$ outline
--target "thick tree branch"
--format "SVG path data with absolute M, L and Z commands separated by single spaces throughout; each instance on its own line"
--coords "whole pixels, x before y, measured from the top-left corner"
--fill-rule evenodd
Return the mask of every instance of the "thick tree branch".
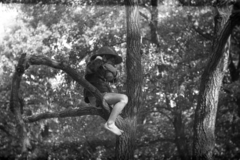
M 47 112 L 40 114 L 35 115 L 27 117 L 24 118 L 24 121 L 28 123 L 30 123 L 45 119 L 54 118 L 59 118 L 74 117 L 78 117 L 86 115 L 97 115 L 101 114 L 99 112 L 100 108 L 98 109 L 95 107 L 82 107 L 84 108 L 74 109 L 68 109 L 58 112 Z

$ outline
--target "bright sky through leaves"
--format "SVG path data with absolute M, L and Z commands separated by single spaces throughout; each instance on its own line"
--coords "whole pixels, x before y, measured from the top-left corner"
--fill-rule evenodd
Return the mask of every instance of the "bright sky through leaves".
M 0 40 L 1 42 L 3 38 L 8 30 L 9 26 L 13 25 L 16 21 L 16 19 L 15 19 L 18 13 L 17 14 L 17 9 L 12 7 L 5 4 L 0 4 Z

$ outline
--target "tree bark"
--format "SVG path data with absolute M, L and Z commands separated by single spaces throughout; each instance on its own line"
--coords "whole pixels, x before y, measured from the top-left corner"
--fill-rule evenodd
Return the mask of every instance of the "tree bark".
M 151 0 L 151 20 L 149 24 L 151 37 L 151 41 L 155 44 L 156 44 L 158 48 L 160 47 L 159 40 L 159 36 L 157 32 L 158 22 L 158 0 Z
M 123 112 L 125 118 L 125 122 L 123 126 L 124 130 L 124 134 L 117 138 L 116 147 L 116 159 L 121 160 L 129 160 L 134 159 L 135 142 L 136 134 L 136 130 L 137 116 L 138 110 L 141 105 L 142 91 L 142 71 L 141 64 L 140 43 L 140 39 L 139 16 L 138 5 L 137 0 L 125 0 L 127 19 L 127 56 L 126 60 L 127 78 L 127 93 L 129 101 Z
M 25 67 L 24 60 L 26 56 L 26 54 L 23 54 L 20 59 L 18 64 L 13 75 L 12 82 L 11 94 L 10 99 L 10 109 L 11 111 L 15 116 L 17 124 L 17 127 L 19 134 L 21 142 L 22 149 L 21 153 L 24 154 L 26 154 L 28 149 L 30 149 L 31 148 L 30 141 L 27 135 L 27 129 L 22 117 L 22 112 L 23 106 L 19 92 L 20 84 L 22 75 L 23 75 Z
M 240 20 L 240 16 L 239 11 L 237 13 L 236 9 L 238 10 L 240 9 L 239 5 L 239 1 L 234 4 L 234 9 L 231 15 L 218 35 L 216 40 L 213 46 L 213 53 L 209 60 L 206 68 L 203 73 L 201 80 L 200 89 L 197 107 L 195 113 L 194 131 L 193 152 L 193 157 L 192 155 L 193 160 L 213 160 L 213 152 L 215 144 L 215 126 L 217 109 L 218 103 L 219 93 L 224 75 L 226 69 L 228 64 L 229 51 L 224 51 L 224 48 L 233 29 Z
M 68 109 L 58 112 L 47 112 L 40 114 L 35 115 L 23 118 L 26 123 L 31 123 L 46 119 L 54 118 L 58 118 L 75 117 L 79 117 L 85 115 L 99 115 L 99 114 L 98 110 L 94 107 L 86 106 L 88 107 L 84 107 L 77 109 Z
M 180 95 L 177 99 L 176 103 L 176 107 L 174 109 L 173 114 L 174 116 L 173 123 L 175 134 L 175 143 L 177 148 L 178 154 L 181 160 L 188 160 L 192 157 L 190 157 L 189 148 L 187 141 L 187 137 L 186 136 L 184 123 L 182 117 L 183 115 L 182 110 L 185 100 L 183 99 L 185 98 Z

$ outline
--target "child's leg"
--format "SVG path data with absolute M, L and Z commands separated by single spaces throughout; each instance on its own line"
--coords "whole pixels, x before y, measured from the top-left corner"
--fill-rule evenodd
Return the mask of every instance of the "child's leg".
M 96 107 L 96 98 L 94 97 L 88 97 L 89 101 L 92 106 Z
M 106 100 L 108 104 L 113 105 L 113 109 L 108 120 L 108 122 L 115 122 L 115 121 L 117 117 L 122 111 L 124 107 L 125 107 L 128 102 L 128 97 L 126 95 L 117 93 L 107 93 L 104 95 L 104 99 Z
M 105 123 L 105 127 L 110 127 L 106 129 L 108 129 L 114 133 L 118 135 L 121 135 L 122 130 L 121 130 L 115 126 L 115 122 L 117 117 L 122 111 L 124 107 L 125 107 L 128 102 L 128 97 L 126 95 L 117 93 L 106 93 L 104 96 L 104 98 L 110 105 L 113 104 L 113 109 L 106 124 Z M 106 126 L 107 125 L 109 126 Z

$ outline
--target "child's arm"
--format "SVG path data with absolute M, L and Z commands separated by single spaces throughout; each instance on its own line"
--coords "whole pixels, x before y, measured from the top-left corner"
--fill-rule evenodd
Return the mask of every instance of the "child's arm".
M 106 71 L 108 71 L 109 74 L 106 75 L 106 79 L 110 82 L 113 83 L 117 81 L 117 77 L 119 76 L 119 72 L 113 65 L 109 64 L 104 64 L 103 67 Z
M 114 73 L 112 74 L 116 77 L 118 73 L 117 67 L 116 69 L 113 65 L 107 63 L 103 65 L 103 68 L 106 70 L 111 71 L 109 72 Z

